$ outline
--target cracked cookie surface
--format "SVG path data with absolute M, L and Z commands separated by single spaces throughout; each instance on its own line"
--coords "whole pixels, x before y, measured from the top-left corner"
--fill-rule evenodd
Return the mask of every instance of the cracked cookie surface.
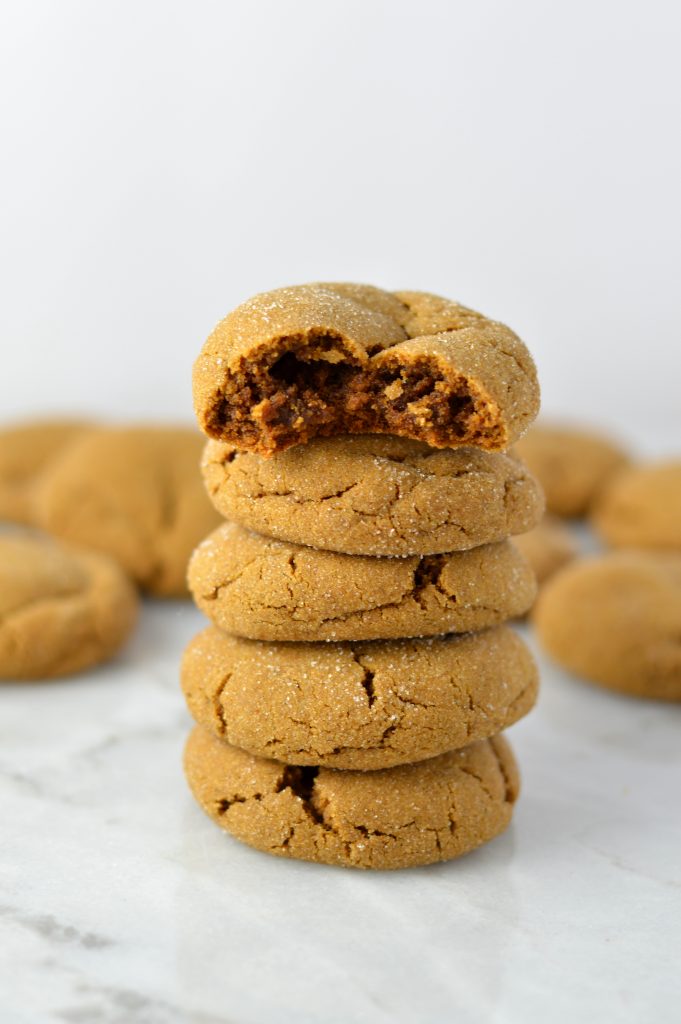
M 85 422 L 58 420 L 37 420 L 11 425 L 0 431 L 0 518 L 15 522 L 28 524 L 32 522 L 32 493 L 41 473 L 62 450 L 91 427 Z
M 37 523 L 53 535 L 105 553 L 116 559 L 142 589 L 159 596 L 186 596 L 186 565 L 194 545 L 221 520 L 206 496 L 198 467 L 203 443 L 200 434 L 191 428 L 162 427 L 111 428 L 94 431 L 73 443 L 45 472 L 35 494 L 35 516 Z
M 603 487 L 628 461 L 628 457 L 618 445 L 607 437 L 592 431 L 587 431 L 568 426 L 539 422 L 517 444 L 515 450 L 538 480 L 544 490 L 547 510 L 554 515 L 570 518 L 584 516 Z
M 632 547 L 681 552 L 681 459 L 624 468 L 602 491 L 593 510 L 592 523 L 605 542 L 616 547 Z
M 137 619 L 138 601 L 135 589 L 118 565 L 104 556 L 74 549 L 33 533 L 0 533 L 0 678 L 7 680 L 45 679 L 71 674 L 109 659 L 117 652 L 131 631 Z
M 240 452 L 232 445 L 210 440 L 204 451 L 202 469 L 209 496 L 221 515 L 253 530 L 278 539 L 344 553 L 382 556 L 438 553 L 472 548 L 532 529 L 544 512 L 541 488 L 521 462 L 508 454 L 482 452 L 473 448 L 435 449 L 416 441 L 390 436 L 354 436 L 315 439 L 266 459 L 252 452 Z
M 393 558 L 346 555 L 268 539 L 226 522 L 196 548 L 189 565 L 189 586 L 197 605 L 216 625 L 236 635 L 263 640 L 358 640 L 422 636 L 479 630 L 525 613 L 533 602 L 537 588 L 533 572 L 518 550 L 508 541 L 447 554 Z
M 576 562 L 562 570 L 542 589 L 533 616 L 540 642 L 559 664 L 587 680 L 632 695 L 677 701 L 681 700 L 681 555 L 638 551 L 622 551 Z
M 347 284 L 313 284 L 280 289 L 255 296 L 228 315 L 208 338 L 193 368 L 194 405 L 199 424 L 208 436 L 266 455 L 304 443 L 316 436 L 377 433 L 410 437 L 440 448 L 470 445 L 489 450 L 504 450 L 525 431 L 538 412 L 539 391 L 534 364 L 525 346 L 509 328 L 447 299 L 421 292 L 386 292 L 370 286 Z
M 260 850 L 280 856 L 355 868 L 396 869 L 453 859 L 492 839 L 509 825 L 519 786 L 517 767 L 508 742 L 497 736 L 416 764 L 365 772 L 291 766 L 253 756 L 220 740 L 198 725 L 190 736 L 185 751 L 185 770 L 192 794 L 206 813 L 233 836 Z
M 539 678 L 531 654 L 518 634 L 504 626 L 473 634 L 441 638 L 365 642 L 352 644 L 268 643 L 238 639 L 210 626 L 192 640 L 183 657 L 181 676 L 186 701 L 193 717 L 227 742 L 257 755 L 297 765 L 324 765 L 332 768 L 370 770 L 423 760 L 496 734 L 526 714 L 535 702 Z

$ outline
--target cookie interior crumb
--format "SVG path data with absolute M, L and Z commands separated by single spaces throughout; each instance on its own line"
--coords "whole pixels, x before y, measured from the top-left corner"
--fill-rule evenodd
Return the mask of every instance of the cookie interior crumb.
M 489 450 L 504 450 L 525 431 L 539 409 L 539 390 L 534 363 L 520 339 L 507 327 L 447 299 L 419 292 L 383 292 L 368 286 L 311 284 L 289 287 L 254 296 L 223 319 L 208 338 L 194 366 L 193 387 L 195 408 L 201 429 L 211 437 L 266 455 L 303 443 L 318 435 L 371 433 L 404 436 L 441 448 L 468 445 Z
M 477 392 L 470 381 L 430 357 L 417 357 L 407 363 L 396 357 L 382 356 L 380 363 L 362 362 L 345 350 L 342 338 L 310 333 L 306 336 L 284 338 L 263 352 L 257 360 L 242 360 L 238 369 L 228 377 L 207 417 L 206 428 L 211 437 L 229 437 L 239 447 L 270 451 L 281 450 L 315 437 L 339 433 L 381 433 L 407 435 L 436 447 L 481 442 L 490 449 L 503 448 L 507 439 L 498 419 L 498 411 Z

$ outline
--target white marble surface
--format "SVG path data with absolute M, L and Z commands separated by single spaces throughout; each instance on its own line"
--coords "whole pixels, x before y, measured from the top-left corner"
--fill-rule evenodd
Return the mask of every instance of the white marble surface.
M 118 663 L 69 682 L 0 688 L 0 1019 L 3 1023 L 164 1024 L 230 1022 L 485 1022 L 670 1022 L 679 1020 L 681 927 L 681 708 L 635 702 L 589 688 L 543 665 L 543 691 L 537 711 L 511 731 L 523 773 L 524 791 L 509 833 L 459 862 L 400 873 L 368 874 L 277 860 L 238 845 L 203 816 L 188 796 L 180 769 L 181 747 L 190 724 L 178 690 L 177 667 L 182 646 L 199 627 L 200 615 L 188 604 L 147 604 L 139 633 Z

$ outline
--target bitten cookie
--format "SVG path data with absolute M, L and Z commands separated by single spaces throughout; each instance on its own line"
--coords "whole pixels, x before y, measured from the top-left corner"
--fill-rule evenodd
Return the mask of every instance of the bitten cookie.
M 112 555 L 143 589 L 160 596 L 184 596 L 186 592 L 186 565 L 193 548 L 220 520 L 205 494 L 199 470 L 203 442 L 199 433 L 191 429 L 179 427 L 135 427 L 93 431 L 72 444 L 44 473 L 35 495 L 35 517 L 40 526 L 58 537 Z
M 530 652 L 516 633 L 504 626 L 474 634 L 445 638 L 380 641 L 351 644 L 278 644 L 238 639 L 210 626 L 191 641 L 184 655 L 181 676 L 186 701 L 194 718 L 231 744 L 257 755 L 297 765 L 324 765 L 330 768 L 372 770 L 425 759 L 496 734 L 525 715 L 536 701 L 538 675 Z
M 0 430 L 0 519 L 29 524 L 32 520 L 31 508 L 33 488 L 41 472 L 67 445 L 90 428 L 88 424 L 76 421 L 46 420 L 21 423 Z
M 547 510 L 556 515 L 570 518 L 584 516 L 606 481 L 629 461 L 626 454 L 608 438 L 593 432 L 541 423 L 532 427 L 527 436 L 517 443 L 515 450 L 538 480 L 545 493 Z
M 608 544 L 618 547 L 625 546 L 675 551 L 681 552 L 681 461 L 676 460 L 647 465 L 636 466 L 624 470 L 614 478 L 603 491 L 593 511 L 592 521 L 599 534 Z
M 447 299 L 419 292 L 386 292 L 367 286 L 343 284 L 311 284 L 259 294 L 230 313 L 208 338 L 194 366 L 194 402 L 199 425 L 209 436 L 266 455 L 306 442 L 317 435 L 385 433 L 413 438 L 437 447 L 475 446 L 490 450 L 504 450 L 525 431 L 539 409 L 539 391 L 535 367 L 525 346 L 510 329 Z
M 265 640 L 357 640 L 421 636 L 479 630 L 526 612 L 535 598 L 536 584 L 531 568 L 509 540 L 456 553 L 394 559 L 347 555 L 275 541 L 225 522 L 197 547 L 189 564 L 189 585 L 197 606 L 218 626 L 236 635 Z
M 185 771 L 195 799 L 210 817 L 239 840 L 271 854 L 341 866 L 380 869 L 395 869 L 447 860 L 461 855 L 492 839 L 508 826 L 520 784 L 512 750 L 501 736 L 418 763 L 372 772 L 342 771 L 311 767 L 295 767 L 256 757 L 227 744 L 199 726 L 189 737 L 185 754 Z
M 579 548 L 576 541 L 567 527 L 557 519 L 549 516 L 545 518 L 533 529 L 519 537 L 514 538 L 514 542 L 534 571 L 538 584 L 542 584 L 563 566 L 577 556 Z
M 79 551 L 34 534 L 0 532 L 0 679 L 11 680 L 45 679 L 71 674 L 109 659 L 117 652 L 131 631 L 137 618 L 138 602 L 136 591 L 117 564 L 104 556 Z
M 266 459 L 254 453 L 236 451 L 235 446 L 211 440 L 205 448 L 202 468 L 209 496 L 222 515 L 255 531 L 282 540 L 350 554 L 387 555 L 430 554 L 471 548 L 529 530 L 541 519 L 544 500 L 539 486 L 520 461 L 507 454 L 482 452 L 469 448 L 437 450 L 419 442 L 397 437 L 372 435 L 320 438 Z
M 549 653 L 563 666 L 588 680 L 632 695 L 669 700 L 681 700 L 681 555 L 624 551 L 574 563 L 561 571 L 542 590 L 533 615 L 540 640 Z

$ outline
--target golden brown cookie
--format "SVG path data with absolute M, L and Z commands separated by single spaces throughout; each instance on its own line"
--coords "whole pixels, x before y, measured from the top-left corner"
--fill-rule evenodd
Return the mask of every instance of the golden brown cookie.
M 371 770 L 422 760 L 494 735 L 524 716 L 535 703 L 539 678 L 531 654 L 517 633 L 503 626 L 478 633 L 444 638 L 379 641 L 352 644 L 268 643 L 239 639 L 210 626 L 194 638 L 184 654 L 181 676 L 185 697 L 193 717 L 229 743 L 255 754 L 298 765 L 321 765 L 341 769 Z
M 588 680 L 631 695 L 669 700 L 681 700 L 681 556 L 647 552 L 622 551 L 573 563 L 562 570 L 542 589 L 533 616 L 540 640 L 550 654 L 563 666 Z
M 69 443 L 91 427 L 83 422 L 60 420 L 36 420 L 10 426 L 0 431 L 0 519 L 29 524 L 32 520 L 31 507 L 33 488 L 41 472 Z
M 539 409 L 539 391 L 535 367 L 525 346 L 509 328 L 446 299 L 420 292 L 389 293 L 365 285 L 313 284 L 281 289 L 256 296 L 229 314 L 208 338 L 194 366 L 194 404 L 200 426 L 209 436 L 267 456 L 318 436 L 357 433 L 393 434 L 423 441 L 435 447 L 475 446 L 490 450 L 504 450 L 525 431 Z
M 571 518 L 585 515 L 602 487 L 628 460 L 626 455 L 614 442 L 600 434 L 572 427 L 539 423 L 515 446 L 515 450 L 538 480 L 545 492 L 547 511 L 556 515 Z
M 547 516 L 533 529 L 514 539 L 515 544 L 530 564 L 540 586 L 564 565 L 577 556 L 579 550 L 576 540 L 566 526 L 557 518 Z
M 517 767 L 508 743 L 500 736 L 418 763 L 371 772 L 343 771 L 312 767 L 295 767 L 257 757 L 234 748 L 198 725 L 188 739 L 185 755 L 185 771 L 194 797 L 209 816 L 235 837 L 257 849 L 281 856 L 348 867 L 394 869 L 453 859 L 492 839 L 509 825 L 519 786 Z
M 319 438 L 266 459 L 252 452 L 238 452 L 232 445 L 210 440 L 205 449 L 202 468 L 209 496 L 222 515 L 255 531 L 282 540 L 349 554 L 380 555 L 427 554 L 466 549 L 499 540 L 532 528 L 543 514 L 543 498 L 539 485 L 519 461 L 507 454 L 482 452 L 473 448 L 435 449 L 416 441 L 390 436 L 369 435 Z
M 205 493 L 199 470 L 203 442 L 199 433 L 190 428 L 141 426 L 93 431 L 73 443 L 44 473 L 35 494 L 35 518 L 42 527 L 58 537 L 113 556 L 143 589 L 160 596 L 182 596 L 186 595 L 186 566 L 190 553 L 198 541 L 220 521 Z
M 536 585 L 531 568 L 509 540 L 456 553 L 390 559 L 347 555 L 271 540 L 227 522 L 212 533 L 194 552 L 189 566 L 189 585 L 197 606 L 218 626 L 234 634 L 254 639 L 295 641 L 384 639 L 474 631 L 497 624 L 527 611 L 535 597 Z
M 608 544 L 618 547 L 637 547 L 681 552 L 681 460 L 670 460 L 665 462 L 636 466 L 624 470 L 611 480 L 600 496 L 593 510 L 592 521 L 599 534 Z
M 21 680 L 50 678 L 74 673 L 109 659 L 118 651 L 135 624 L 138 608 L 137 593 L 118 565 L 104 556 L 76 550 L 33 533 L 3 532 L 0 536 L 0 679 Z

